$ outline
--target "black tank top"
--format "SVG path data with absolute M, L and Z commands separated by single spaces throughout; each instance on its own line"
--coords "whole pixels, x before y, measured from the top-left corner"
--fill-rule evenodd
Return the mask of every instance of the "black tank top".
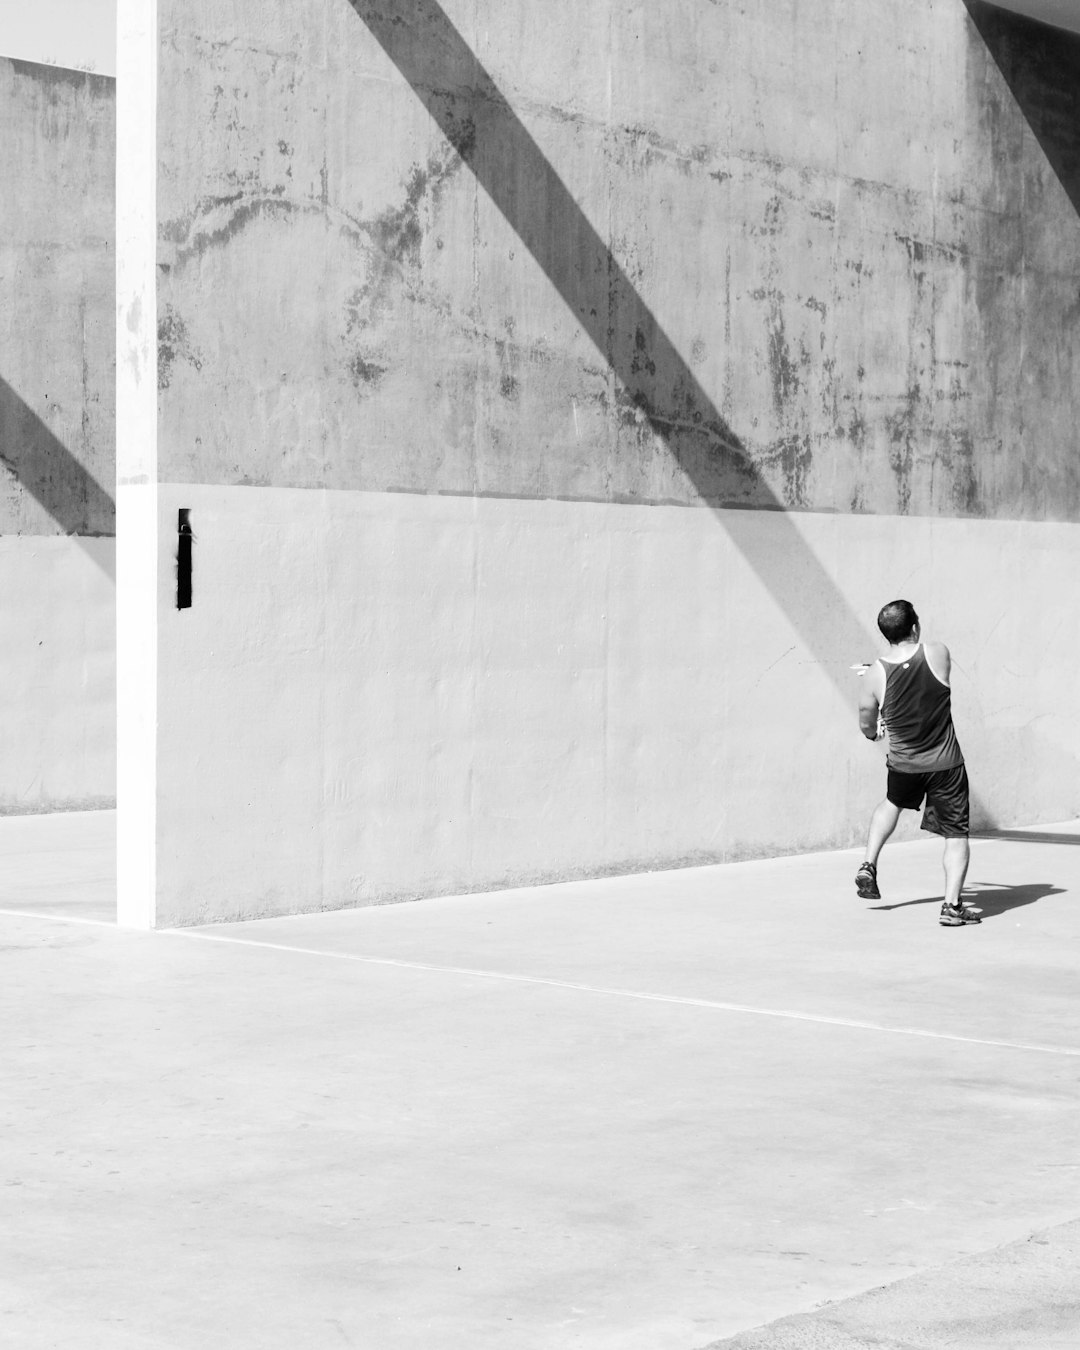
M 950 688 L 936 677 L 926 660 L 921 642 L 915 652 L 904 662 L 881 661 L 887 678 L 881 712 L 888 734 L 887 766 L 902 772 L 929 772 L 956 767 L 964 762 L 952 722 Z

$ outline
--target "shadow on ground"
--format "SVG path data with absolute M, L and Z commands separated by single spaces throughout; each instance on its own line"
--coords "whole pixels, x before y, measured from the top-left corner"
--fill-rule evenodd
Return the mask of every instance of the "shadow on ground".
M 1007 830 L 996 829 L 973 833 L 971 839 L 975 839 L 1011 841 L 1038 844 L 1080 845 L 1080 833 L 1070 833 L 1047 831 Z
M 980 883 L 964 889 L 964 900 L 981 910 L 983 919 L 995 917 L 1017 908 L 1032 904 L 1051 895 L 1064 894 L 1064 888 L 1047 883 L 1031 883 L 1020 885 L 1008 885 L 993 883 Z M 944 898 L 942 894 L 889 905 L 868 906 L 872 910 L 889 911 L 924 904 L 940 905 Z

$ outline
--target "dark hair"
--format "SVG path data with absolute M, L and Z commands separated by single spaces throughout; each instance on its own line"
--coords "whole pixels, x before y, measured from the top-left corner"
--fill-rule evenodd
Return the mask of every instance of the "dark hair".
M 917 613 L 909 601 L 897 600 L 887 604 L 881 609 L 877 620 L 879 629 L 887 640 L 894 645 L 901 643 L 910 637 L 915 626 L 919 621 Z

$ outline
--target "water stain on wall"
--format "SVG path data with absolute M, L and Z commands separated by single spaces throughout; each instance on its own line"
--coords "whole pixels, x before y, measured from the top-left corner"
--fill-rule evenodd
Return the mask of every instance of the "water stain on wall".
M 174 362 L 179 359 L 187 363 L 197 372 L 202 369 L 203 362 L 202 355 L 192 346 L 186 323 L 171 305 L 166 305 L 159 319 L 158 328 L 158 389 L 163 390 L 169 387 Z

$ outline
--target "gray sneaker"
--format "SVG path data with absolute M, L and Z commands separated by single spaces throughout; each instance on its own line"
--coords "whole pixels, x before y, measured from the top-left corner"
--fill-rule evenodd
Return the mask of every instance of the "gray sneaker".
M 977 924 L 981 922 L 981 911 L 977 908 L 962 902 L 954 907 L 943 903 L 940 913 L 939 922 L 942 926 L 964 926 L 970 924 Z
M 882 898 L 878 887 L 876 866 L 866 860 L 859 868 L 855 878 L 857 894 L 862 898 Z

